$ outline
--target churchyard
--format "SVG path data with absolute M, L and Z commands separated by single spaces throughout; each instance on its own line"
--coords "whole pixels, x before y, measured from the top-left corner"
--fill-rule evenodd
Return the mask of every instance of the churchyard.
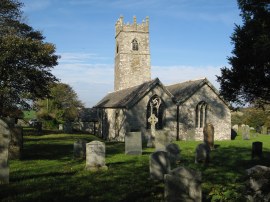
M 150 178 L 149 165 L 149 156 L 155 152 L 155 148 L 147 148 L 144 142 L 142 150 L 130 156 L 126 151 L 125 143 L 115 142 L 105 142 L 92 135 L 86 134 L 66 134 L 50 132 L 44 132 L 40 135 L 36 135 L 30 130 L 24 129 L 24 143 L 21 160 L 9 160 L 9 184 L 0 184 L 0 201 L 164 201 L 164 192 L 165 186 L 163 180 L 158 181 Z M 245 188 L 247 177 L 245 170 L 256 165 L 262 165 L 270 167 L 270 135 L 250 135 L 249 141 L 244 139 L 239 133 L 234 140 L 226 141 L 214 141 L 215 149 L 210 152 L 210 160 L 208 164 L 199 163 L 195 165 L 195 148 L 202 142 L 194 141 L 182 141 L 174 142 L 180 147 L 180 161 L 170 167 L 171 169 L 181 166 L 201 172 L 201 179 L 202 201 L 243 201 L 243 197 L 246 195 Z M 79 145 L 82 141 L 78 141 L 79 139 L 86 140 L 86 142 L 97 141 L 101 141 L 105 143 L 105 159 L 106 169 L 99 169 L 95 171 L 86 168 L 86 163 L 85 158 L 78 158 L 79 154 L 74 153 L 74 144 Z M 259 141 L 263 142 L 263 158 L 251 158 L 252 142 Z M 166 175 L 166 181 L 170 180 L 170 175 Z M 73 156 L 77 155 L 77 159 Z

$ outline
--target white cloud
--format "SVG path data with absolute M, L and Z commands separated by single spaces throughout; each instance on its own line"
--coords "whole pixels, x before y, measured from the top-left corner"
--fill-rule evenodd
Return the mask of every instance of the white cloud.
M 64 53 L 59 53 L 59 54 L 61 57 L 59 61 L 61 63 L 84 63 L 89 61 L 90 60 L 102 60 L 109 59 L 105 57 L 101 57 L 96 54 L 90 53 L 82 53 L 84 52 L 79 53 L 75 53 L 69 52 L 71 53 L 66 52 Z

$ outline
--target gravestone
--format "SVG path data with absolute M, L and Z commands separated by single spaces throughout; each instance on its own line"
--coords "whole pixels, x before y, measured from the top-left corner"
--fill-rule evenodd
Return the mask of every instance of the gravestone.
M 263 152 L 262 153 L 263 143 L 258 141 L 257 142 L 253 142 L 252 145 L 252 160 L 255 156 L 256 157 L 262 158 Z
M 172 170 L 167 174 L 166 174 L 164 178 L 165 182 L 165 201 L 168 202 L 201 202 L 202 200 L 201 176 L 201 172 L 190 169 L 188 169 L 184 167 L 179 167 Z
M 256 166 L 246 170 L 247 178 L 247 180 L 245 184 L 247 185 L 246 189 L 246 193 L 248 193 L 247 197 L 246 195 L 247 201 L 257 202 L 258 201 L 263 202 L 263 201 L 267 202 L 270 201 L 270 195 L 269 191 L 270 177 L 269 179 L 270 173 L 270 167 L 268 167 L 260 165 L 256 165 Z
M 68 134 L 72 133 L 72 123 L 70 122 L 65 122 L 63 126 L 63 128 L 64 132 Z
M 172 144 L 168 144 L 166 147 L 166 151 L 168 154 L 171 165 L 176 165 L 177 162 L 180 161 L 180 150 L 178 145 L 174 143 L 170 143 Z
M 10 138 L 11 138 L 9 126 L 1 118 L 0 121 L 0 184 L 8 184 L 9 182 L 9 172 L 8 157 L 8 153 Z
M 150 175 L 151 179 L 160 181 L 164 179 L 164 175 L 168 173 L 170 169 L 170 163 L 168 155 L 168 153 L 164 151 L 156 151 L 150 155 L 149 167 L 150 171 Z
M 10 127 L 10 135 L 9 152 L 9 159 L 20 159 L 21 155 L 21 153 L 23 146 L 23 130 L 21 126 L 14 125 L 11 129 Z
M 250 138 L 250 127 L 247 125 L 243 125 L 242 128 L 242 136 L 243 140 L 249 140 Z
M 214 126 L 210 123 L 209 123 L 203 128 L 204 140 L 204 141 L 210 148 L 212 151 L 214 148 Z
M 266 126 L 262 126 L 261 129 L 261 134 L 267 134 L 267 127 Z
M 97 141 L 93 141 L 91 142 L 86 144 L 86 170 L 89 170 L 94 171 L 102 169 L 103 170 L 107 170 L 107 166 L 105 164 L 105 145 L 103 142 Z
M 170 134 L 168 130 L 158 130 L 157 132 L 156 130 L 155 139 L 155 143 L 154 141 L 155 146 L 155 150 L 158 151 L 165 151 L 166 149 L 166 147 L 169 143 L 170 145 L 171 139 Z
M 134 155 L 141 155 L 142 153 L 142 137 L 141 132 L 128 132 L 125 136 L 125 154 Z
M 199 163 L 202 162 L 206 164 L 208 164 L 210 160 L 210 150 L 209 146 L 205 143 L 203 143 L 199 144 L 196 148 L 195 153 L 195 163 Z
M 186 131 L 188 132 L 187 133 L 186 140 L 195 140 L 196 133 L 195 129 L 190 129 Z
M 237 133 L 239 128 L 237 124 L 233 125 L 232 129 L 235 130 L 236 134 Z
M 63 124 L 59 124 L 58 129 L 60 131 L 64 130 L 63 129 Z
M 85 158 L 86 156 L 86 147 L 87 141 L 82 139 L 78 139 L 80 140 L 75 141 L 73 145 L 74 157 L 75 158 Z

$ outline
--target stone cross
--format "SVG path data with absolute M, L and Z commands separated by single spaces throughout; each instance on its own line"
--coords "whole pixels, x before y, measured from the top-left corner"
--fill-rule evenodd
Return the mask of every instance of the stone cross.
M 150 122 L 151 128 L 151 134 L 153 138 L 155 135 L 155 126 L 158 121 L 158 118 L 154 115 L 156 114 L 151 114 L 151 115 L 148 119 L 149 124 Z

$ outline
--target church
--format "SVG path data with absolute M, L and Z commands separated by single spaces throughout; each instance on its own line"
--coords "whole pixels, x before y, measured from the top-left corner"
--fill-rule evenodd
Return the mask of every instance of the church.
M 135 16 L 132 24 L 124 23 L 123 17 L 120 17 L 115 24 L 115 52 L 114 87 L 114 92 L 109 93 L 93 107 L 97 109 L 99 126 L 99 136 L 107 140 L 114 141 L 124 141 L 125 134 L 130 131 L 142 131 L 143 138 L 146 138 L 144 131 L 150 130 L 150 118 L 154 117 L 155 130 L 160 131 L 164 130 L 170 131 L 171 138 L 174 140 L 203 140 L 203 128 L 207 123 L 211 123 L 214 127 L 215 133 L 214 140 L 229 140 L 231 137 L 231 114 L 227 103 L 223 100 L 218 91 L 206 78 L 196 79 L 168 86 L 163 84 L 158 78 L 151 79 L 150 51 L 149 44 L 149 20 L 148 16 L 141 24 L 138 24 Z

